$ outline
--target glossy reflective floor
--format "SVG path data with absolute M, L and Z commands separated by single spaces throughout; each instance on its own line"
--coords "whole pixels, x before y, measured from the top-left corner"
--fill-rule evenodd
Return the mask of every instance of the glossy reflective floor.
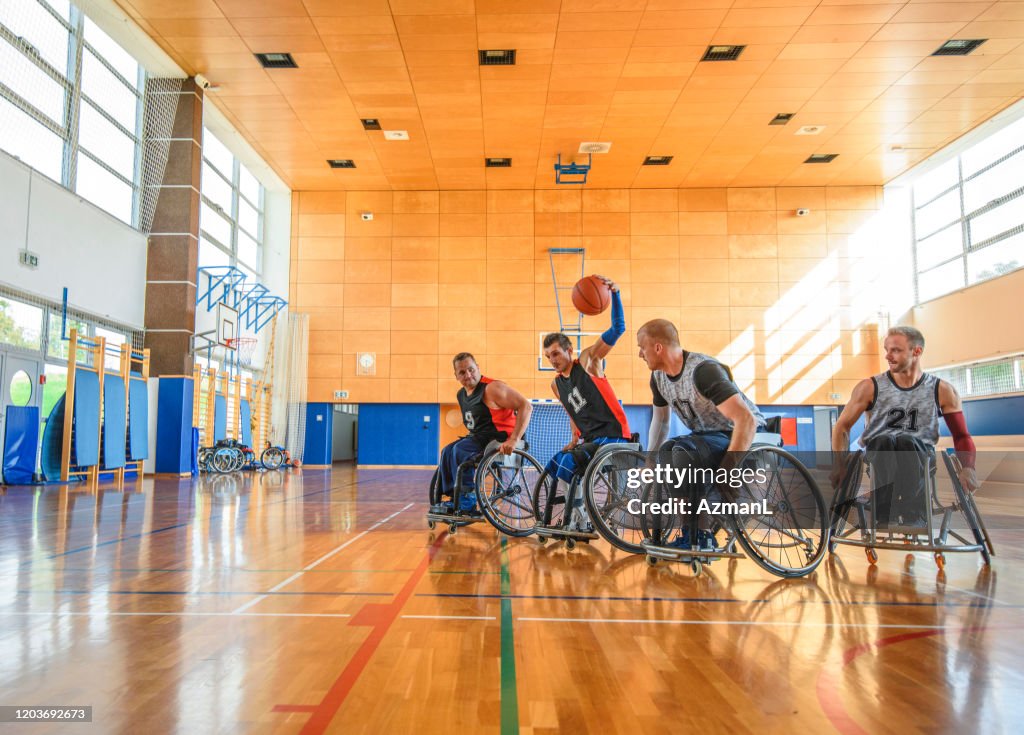
M 714 563 L 697 579 L 681 564 L 652 567 L 601 542 L 568 551 L 563 544 L 501 538 L 486 523 L 431 537 L 423 519 L 428 471 L 356 471 L 339 465 L 334 470 L 230 476 L 194 481 L 143 480 L 136 493 L 102 489 L 96 494 L 49 488 L 8 488 L 0 500 L 0 705 L 92 705 L 94 724 L 3 726 L 12 731 L 90 733 L 569 733 L 750 732 L 933 733 L 1008 732 L 1024 719 L 1024 556 L 1013 502 L 984 507 L 999 555 L 987 569 L 976 554 L 950 555 L 943 576 L 929 555 L 881 551 L 878 567 L 870 567 L 860 549 L 844 548 L 807 580 L 779 580 L 747 560 Z

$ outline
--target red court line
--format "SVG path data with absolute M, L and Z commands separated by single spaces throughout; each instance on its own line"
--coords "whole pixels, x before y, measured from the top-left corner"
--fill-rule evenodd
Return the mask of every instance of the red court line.
M 846 710 L 839 691 L 839 673 L 859 657 L 873 649 L 881 649 L 888 646 L 912 640 L 946 634 L 950 632 L 975 632 L 989 629 L 987 625 L 972 627 L 922 630 L 899 634 L 856 645 L 844 651 L 841 665 L 838 671 L 823 669 L 819 675 L 817 683 L 817 695 L 822 708 L 834 727 L 844 735 L 870 735 L 867 731 L 857 724 Z
M 428 569 L 429 565 L 447 536 L 447 532 L 442 532 L 429 548 L 428 553 L 390 603 L 386 604 L 366 604 L 353 616 L 347 625 L 370 626 L 372 630 L 318 705 L 313 706 L 295 705 L 276 705 L 272 710 L 279 712 L 311 712 L 310 718 L 300 731 L 301 735 L 321 735 L 328 727 L 361 675 L 416 586 Z

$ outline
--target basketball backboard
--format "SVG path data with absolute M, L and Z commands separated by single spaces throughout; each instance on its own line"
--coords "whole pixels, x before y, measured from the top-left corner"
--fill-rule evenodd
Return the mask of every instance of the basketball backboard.
M 232 340 L 236 339 L 240 336 L 237 310 L 222 302 L 217 304 L 215 312 L 216 322 L 216 340 L 218 344 L 230 349 L 234 349 Z

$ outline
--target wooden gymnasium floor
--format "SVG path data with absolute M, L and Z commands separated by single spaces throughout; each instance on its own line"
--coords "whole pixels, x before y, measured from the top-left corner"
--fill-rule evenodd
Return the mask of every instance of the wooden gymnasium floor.
M 999 555 L 989 571 L 976 555 L 951 555 L 943 581 L 925 553 L 906 566 L 901 552 L 884 552 L 874 573 L 858 549 L 845 548 L 810 579 L 786 581 L 769 576 L 749 561 L 715 563 L 697 580 L 680 564 L 648 568 L 643 558 L 621 554 L 602 542 L 570 552 L 562 545 L 503 539 L 483 524 L 431 541 L 423 520 L 426 471 L 358 471 L 340 465 L 328 470 L 179 481 L 145 479 L 142 494 L 11 488 L 0 499 L 0 689 L 4 705 L 93 705 L 94 724 L 6 726 L 10 731 L 95 733 L 660 733 L 779 733 L 797 731 L 856 733 L 1007 733 L 1024 720 L 1022 535 L 1012 522 L 990 522 Z

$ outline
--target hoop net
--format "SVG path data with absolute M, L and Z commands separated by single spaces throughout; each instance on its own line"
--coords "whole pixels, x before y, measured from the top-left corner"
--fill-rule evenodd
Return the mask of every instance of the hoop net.
M 227 344 L 230 348 L 235 349 L 238 364 L 244 366 L 251 366 L 252 360 L 258 340 L 257 338 L 244 337 L 225 340 Z

